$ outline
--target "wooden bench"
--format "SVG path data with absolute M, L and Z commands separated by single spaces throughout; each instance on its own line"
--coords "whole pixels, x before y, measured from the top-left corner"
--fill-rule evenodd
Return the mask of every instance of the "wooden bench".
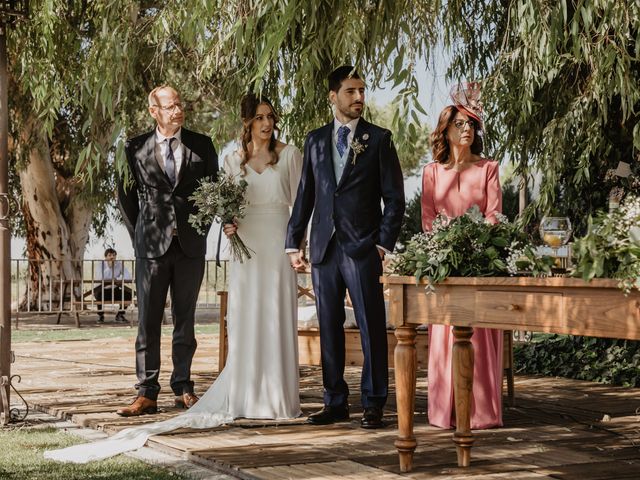
M 137 306 L 137 301 L 135 292 L 132 288 L 132 300 L 107 300 L 98 300 L 89 297 L 93 296 L 95 288 L 100 281 L 93 279 L 80 279 L 82 280 L 65 281 L 64 291 L 61 295 L 62 299 L 59 303 L 60 308 L 57 313 L 57 319 L 56 324 L 60 324 L 63 313 L 73 313 L 75 316 L 76 326 L 80 327 L 79 313 L 85 311 L 90 311 L 87 307 L 100 305 L 104 306 L 109 305 L 117 306 L 124 310 L 131 305 Z M 89 288 L 83 292 L 82 296 L 74 294 L 71 287 L 68 292 L 68 287 L 76 285 L 89 285 Z M 114 282 L 114 285 L 133 284 L 132 280 Z M 64 310 L 63 306 L 68 303 L 71 310 Z M 111 285 L 111 281 L 105 282 L 105 286 Z
M 320 351 L 320 338 L 318 328 L 298 328 L 299 364 L 320 366 L 321 362 Z M 515 395 L 513 357 L 513 331 L 504 331 L 503 369 L 507 388 L 507 404 L 515 407 Z M 219 291 L 220 302 L 219 361 L 219 372 L 225 367 L 228 350 L 227 325 L 228 291 Z M 345 328 L 345 364 L 353 366 L 362 366 L 363 362 L 359 330 L 355 328 Z M 418 330 L 416 338 L 417 364 L 419 369 L 427 370 L 428 362 L 428 330 Z M 397 341 L 394 330 L 387 330 L 388 346 L 388 363 L 390 368 L 394 368 L 394 352 Z M 298 298 L 304 295 L 315 298 L 311 289 L 298 285 Z

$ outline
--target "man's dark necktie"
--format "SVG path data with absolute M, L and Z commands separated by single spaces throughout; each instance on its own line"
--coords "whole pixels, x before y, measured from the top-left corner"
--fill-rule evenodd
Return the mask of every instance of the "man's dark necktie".
M 337 141 L 336 146 L 339 154 L 342 158 L 344 156 L 344 152 L 348 149 L 348 143 L 347 141 L 350 130 L 348 126 L 344 125 L 339 128 L 337 134 Z
M 165 170 L 168 177 L 172 185 L 175 186 L 176 180 L 176 164 L 172 146 L 173 141 L 178 139 L 171 137 L 173 138 L 166 139 L 168 146 L 165 163 Z

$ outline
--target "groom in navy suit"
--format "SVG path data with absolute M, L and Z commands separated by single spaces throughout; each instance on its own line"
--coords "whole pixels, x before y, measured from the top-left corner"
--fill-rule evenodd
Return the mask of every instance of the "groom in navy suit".
M 348 387 L 344 379 L 345 355 L 345 341 L 343 325 L 345 320 L 344 299 L 348 289 L 360 333 L 364 360 L 361 382 L 361 397 L 364 413 L 361 422 L 363 428 L 383 428 L 382 415 L 388 392 L 388 371 L 385 309 L 382 287 L 379 281 L 384 255 L 392 251 L 399 233 L 405 207 L 402 172 L 390 131 L 372 124 L 361 118 L 365 96 L 365 84 L 352 66 L 341 66 L 329 75 L 329 98 L 335 109 L 335 118 L 328 124 L 309 133 L 305 142 L 302 174 L 287 233 L 286 248 L 293 268 L 300 270 L 307 267 L 304 251 L 305 231 L 313 213 L 310 237 L 310 258 L 320 329 L 324 395 L 324 408 L 307 419 L 309 423 L 320 425 L 349 419 Z

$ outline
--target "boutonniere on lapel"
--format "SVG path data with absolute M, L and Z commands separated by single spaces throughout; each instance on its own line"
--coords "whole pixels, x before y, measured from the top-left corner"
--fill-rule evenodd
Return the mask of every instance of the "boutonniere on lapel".
M 352 163 L 354 166 L 356 163 L 356 159 L 358 155 L 363 153 L 367 147 L 367 144 L 361 143 L 359 139 L 355 138 L 350 142 L 350 147 L 354 153 Z M 361 138 L 363 142 L 364 141 L 368 140 L 369 136 L 366 132 Z

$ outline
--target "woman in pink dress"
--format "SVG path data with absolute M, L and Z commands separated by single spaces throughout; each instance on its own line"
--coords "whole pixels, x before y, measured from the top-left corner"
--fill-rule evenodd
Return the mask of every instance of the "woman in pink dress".
M 463 215 L 472 205 L 477 205 L 489 222 L 496 223 L 495 213 L 501 213 L 502 203 L 498 163 L 479 156 L 483 147 L 482 139 L 478 132 L 482 126 L 479 111 L 459 105 L 445 107 L 440 115 L 437 127 L 431 137 L 434 162 L 424 166 L 421 201 L 422 209 L 422 226 L 425 231 L 431 231 L 433 221 L 440 212 L 451 218 Z M 471 339 L 475 354 L 473 390 L 471 413 L 471 429 L 481 429 L 502 426 L 502 403 L 501 399 L 502 379 L 503 335 L 501 330 L 475 328 Z M 433 324 L 429 330 L 428 396 L 428 418 L 430 424 L 443 428 L 455 428 L 455 418 L 452 373 L 452 349 L 454 339 L 451 326 Z

